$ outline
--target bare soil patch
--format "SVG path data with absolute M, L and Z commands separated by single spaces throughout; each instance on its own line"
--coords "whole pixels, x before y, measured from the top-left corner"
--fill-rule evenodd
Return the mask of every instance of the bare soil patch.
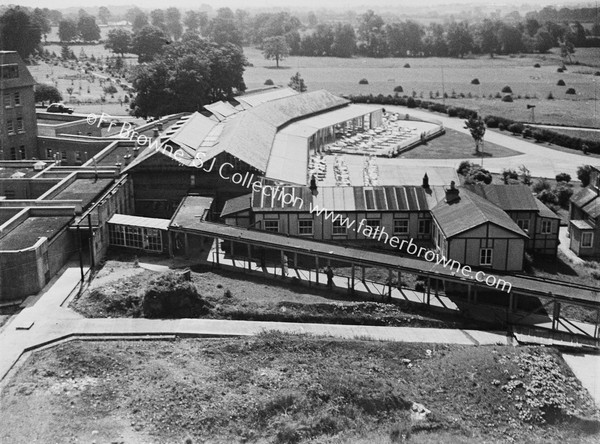
M 591 399 L 557 353 L 547 348 L 475 347 L 340 340 L 268 333 L 256 337 L 240 339 L 154 341 L 150 342 L 72 342 L 34 353 L 0 394 L 1 441 L 13 443 L 46 442 L 84 442 L 171 443 L 196 442 L 227 443 L 245 442 L 254 443 L 381 443 L 400 442 L 435 443 L 527 442 L 536 443 L 598 443 L 597 412 Z

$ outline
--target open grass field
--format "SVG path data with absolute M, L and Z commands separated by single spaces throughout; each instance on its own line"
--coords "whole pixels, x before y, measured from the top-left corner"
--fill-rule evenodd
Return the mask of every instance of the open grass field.
M 592 419 L 596 413 L 593 402 L 556 351 L 544 348 L 487 346 L 475 347 L 346 340 L 266 333 L 257 337 L 234 339 L 183 339 L 172 342 L 151 341 L 71 342 L 33 353 L 3 389 L 0 396 L 0 441 L 15 444 L 36 442 L 157 443 L 352 443 L 371 444 L 401 442 L 424 443 L 598 443 L 599 424 Z
M 594 118 L 594 103 L 595 93 L 600 96 L 600 77 L 592 75 L 598 68 L 570 65 L 565 73 L 555 72 L 561 64 L 559 57 L 553 54 L 516 57 L 499 56 L 492 59 L 486 56 L 466 59 L 440 58 L 387 58 L 383 59 L 361 58 L 344 59 L 327 57 L 291 57 L 283 61 L 279 70 L 273 62 L 265 59 L 258 49 L 246 47 L 244 52 L 252 66 L 247 68 L 244 77 L 249 88 L 261 87 L 267 79 L 272 79 L 275 84 L 286 85 L 293 74 L 298 70 L 305 80 L 309 90 L 326 89 L 337 94 L 393 94 L 394 87 L 401 85 L 405 94 L 411 95 L 413 91 L 429 100 L 429 93 L 443 92 L 479 96 L 479 99 L 446 99 L 446 103 L 478 109 L 485 114 L 498 114 L 527 121 L 532 113 L 525 108 L 527 103 L 536 105 L 536 121 L 548 123 L 569 123 L 600 127 L 600 111 Z M 507 85 L 511 87 L 516 101 L 509 103 L 487 98 L 490 94 L 494 95 Z M 581 57 L 585 61 L 600 60 L 600 48 L 584 49 L 577 49 L 576 58 Z M 577 95 L 564 94 L 569 87 L 575 88 Z M 359 79 L 368 79 L 369 85 L 358 85 Z M 515 98 L 519 95 L 530 95 L 530 100 Z M 559 79 L 565 80 L 566 86 L 556 86 Z M 480 85 L 470 84 L 474 78 L 479 78 Z M 555 100 L 545 99 L 551 91 Z M 408 62 L 412 68 L 402 68 Z M 533 68 L 536 63 L 540 64 L 541 68 Z

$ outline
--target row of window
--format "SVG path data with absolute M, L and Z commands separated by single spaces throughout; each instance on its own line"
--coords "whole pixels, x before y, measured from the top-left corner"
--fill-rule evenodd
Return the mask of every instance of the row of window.
M 17 107 L 17 106 L 21 106 L 21 99 L 20 92 L 16 92 L 12 94 L 8 93 L 4 95 L 4 107 L 6 108 L 10 108 L 14 106 Z
M 159 230 L 147 228 L 109 224 L 110 245 L 146 250 L 144 251 L 163 252 L 162 238 Z
M 551 234 L 552 232 L 552 221 L 550 220 L 543 219 L 541 223 L 541 234 Z M 518 219 L 517 224 L 524 232 L 529 233 L 530 225 L 530 220 L 528 219 Z
M 298 220 L 298 234 L 303 235 L 314 235 L 314 220 Z M 394 220 L 393 235 L 407 235 L 409 232 L 409 221 L 404 219 L 402 220 Z M 263 220 L 263 230 L 271 232 L 280 232 L 280 227 L 279 220 Z M 343 223 L 336 219 L 333 223 L 333 235 L 346 235 L 348 227 L 347 224 Z M 418 234 L 429 234 L 431 230 L 431 220 L 419 220 L 418 229 Z M 381 221 L 378 219 L 366 219 L 364 222 L 364 226 L 375 230 L 381 227 Z
M 15 125 L 15 121 L 11 119 L 6 120 L 6 130 L 8 135 L 14 135 L 18 132 L 19 133 L 25 132 L 23 118 L 21 117 L 17 117 L 16 120 L 16 127 Z
M 18 152 L 16 147 L 11 147 L 9 150 L 9 160 L 21 160 L 26 159 L 26 152 L 25 147 L 26 146 L 22 145 L 18 148 Z M 0 156 L 0 160 L 1 158 L 3 156 Z M 0 151 L 2 151 L 1 148 Z

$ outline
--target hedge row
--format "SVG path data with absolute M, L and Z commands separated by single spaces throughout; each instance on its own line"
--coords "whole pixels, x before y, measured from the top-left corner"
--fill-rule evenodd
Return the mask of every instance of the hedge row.
M 448 114 L 451 117 L 455 117 L 467 119 L 470 117 L 477 117 L 477 111 L 466 108 L 456 106 L 448 105 L 434 101 L 425 100 L 408 96 L 391 95 L 385 96 L 381 94 L 376 96 L 371 94 L 367 95 L 353 95 L 346 97 L 354 103 L 370 103 L 386 105 L 390 105 L 405 106 L 409 108 L 420 108 L 431 111 Z
M 499 128 L 503 130 L 508 130 L 516 134 L 522 134 L 526 137 L 532 137 L 539 142 L 546 142 L 572 149 L 591 153 L 600 154 L 600 142 L 567 135 L 558 132 L 551 129 L 539 128 L 531 129 L 522 123 L 514 120 L 498 116 L 488 115 L 484 119 L 488 128 Z M 424 100 L 408 96 L 390 95 L 385 96 L 381 94 L 376 96 L 371 94 L 367 95 L 353 95 L 346 97 L 354 103 L 369 103 L 385 105 L 392 105 L 405 106 L 409 108 L 420 108 L 446 114 L 451 117 L 457 117 L 463 119 L 467 119 L 470 117 L 477 117 L 477 111 L 471 109 L 449 105 L 433 101 Z

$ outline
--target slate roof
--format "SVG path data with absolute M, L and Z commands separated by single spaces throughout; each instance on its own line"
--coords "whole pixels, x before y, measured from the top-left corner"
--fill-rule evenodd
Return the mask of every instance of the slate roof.
M 528 186 L 519 184 L 514 185 L 492 184 L 476 184 L 474 185 L 466 185 L 464 188 L 491 202 L 505 211 L 536 211 L 539 209 L 535 200 L 536 200 Z
M 432 209 L 431 213 L 447 239 L 470 230 L 487 223 L 491 223 L 523 237 L 528 237 L 508 215 L 505 211 L 500 208 L 489 201 L 470 191 L 462 187 L 460 190 L 459 200 L 449 204 L 444 200 Z
M 582 189 L 577 193 L 570 198 L 570 202 L 576 206 L 582 208 L 593 200 L 597 198 L 598 196 L 597 192 L 590 188 L 591 187 L 587 187 Z
M 3 78 L 2 72 L 0 72 L 0 89 L 17 88 L 17 87 L 32 86 L 36 84 L 26 65 L 16 51 L 0 51 L 0 71 L 3 70 L 2 66 L 13 65 L 18 65 L 18 77 L 7 79 Z
M 535 201 L 538 208 L 538 213 L 540 217 L 547 218 L 560 219 L 560 217 L 549 208 L 542 202 L 539 199 L 535 198 Z

